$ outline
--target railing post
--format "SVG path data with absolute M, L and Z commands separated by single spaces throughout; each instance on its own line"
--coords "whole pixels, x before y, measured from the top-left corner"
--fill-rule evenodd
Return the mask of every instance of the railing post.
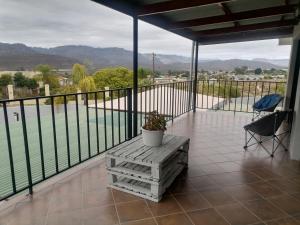
M 128 88 L 127 91 L 127 125 L 128 123 L 127 128 L 127 137 L 128 135 L 127 139 L 132 139 L 132 125 L 133 127 L 132 120 L 132 88 Z
M 138 132 L 137 133 L 138 127 L 138 18 L 139 17 L 135 16 L 133 18 L 133 135 L 134 137 L 137 136 Z
M 171 102 L 172 108 L 171 107 L 172 115 L 172 124 L 174 120 L 174 109 L 175 95 L 174 97 L 175 93 L 175 84 L 173 81 L 172 86 L 172 104 Z
M 197 88 L 197 82 L 198 66 L 198 52 L 199 44 L 197 40 L 195 43 L 196 50 L 195 48 L 195 62 L 194 66 L 195 66 L 194 74 L 194 78 L 193 95 L 193 112 L 196 112 L 196 104 Z
M 27 174 L 28 178 L 28 182 L 29 194 L 31 195 L 33 194 L 32 181 L 31 165 L 30 160 L 30 156 L 28 142 L 27 130 L 26 125 L 26 121 L 24 105 L 24 101 L 22 100 L 20 100 L 21 117 L 22 121 L 23 134 L 24 142 L 25 154 L 26 160 Z

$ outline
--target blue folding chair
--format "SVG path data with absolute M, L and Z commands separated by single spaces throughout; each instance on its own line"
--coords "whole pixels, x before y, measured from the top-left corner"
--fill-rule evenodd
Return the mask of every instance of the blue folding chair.
M 269 94 L 271 95 L 266 95 L 263 97 L 253 105 L 253 116 L 252 121 L 253 121 L 260 116 L 262 112 L 274 112 L 275 109 L 278 105 L 283 99 L 283 98 L 281 95 L 277 94 Z

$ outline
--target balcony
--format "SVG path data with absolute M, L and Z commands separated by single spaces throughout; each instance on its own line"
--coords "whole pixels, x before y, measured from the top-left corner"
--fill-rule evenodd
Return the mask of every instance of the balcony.
M 104 159 L 101 154 L 91 151 L 93 158 L 85 163 L 84 157 L 81 164 L 64 172 L 63 165 L 68 167 L 68 160 L 59 152 L 57 161 L 61 162 L 65 160 L 66 164 L 59 164 L 59 174 L 34 187 L 34 195 L 26 196 L 22 194 L 1 204 L 5 210 L 0 211 L 0 225 L 27 225 L 78 224 L 82 225 L 99 224 L 103 225 L 124 224 L 214 224 L 298 224 L 300 212 L 300 171 L 297 163 L 289 159 L 288 153 L 279 148 L 274 159 L 270 158 L 265 151 L 259 147 L 254 147 L 245 152 L 243 148 L 244 142 L 243 126 L 251 121 L 252 114 L 246 113 L 236 113 L 221 111 L 210 111 L 203 109 L 198 109 L 196 113 L 191 112 L 179 111 L 183 107 L 179 107 L 177 115 L 184 114 L 169 122 L 168 133 L 187 136 L 191 138 L 189 169 L 180 175 L 169 189 L 160 203 L 155 203 L 127 194 L 107 188 L 107 183 Z M 148 89 L 156 92 L 157 104 L 151 105 L 161 105 L 157 93 L 164 92 L 162 87 Z M 184 89 L 177 87 L 178 96 L 184 96 Z M 92 138 L 91 144 L 92 150 L 96 146 L 97 140 Z M 116 99 L 110 99 L 107 105 L 113 106 Z M 82 151 L 87 150 L 88 142 L 83 142 L 85 146 Z M 72 110 L 67 110 L 68 116 L 72 116 Z M 146 96 L 140 91 L 141 100 Z M 107 150 L 114 142 L 108 142 Z M 198 98 L 206 97 L 203 92 Z M 42 178 L 32 174 L 35 179 Z M 111 131 L 112 127 L 107 126 L 107 130 Z M 55 165 L 53 170 L 49 170 L 55 174 Z M 114 107 L 105 109 L 111 111 Z M 109 125 L 112 120 L 106 120 Z M 51 173 L 46 169 L 46 175 Z M 87 110 L 96 110 L 92 107 Z M 57 115 L 55 122 L 59 119 Z M 116 144 L 118 139 L 116 134 Z M 180 106 L 185 104 L 176 104 Z

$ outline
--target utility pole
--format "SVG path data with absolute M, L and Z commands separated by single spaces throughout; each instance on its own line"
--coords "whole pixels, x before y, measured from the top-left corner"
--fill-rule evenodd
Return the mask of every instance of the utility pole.
M 152 77 L 153 85 L 155 81 L 155 57 L 156 55 L 153 51 L 152 56 L 152 72 L 153 72 Z

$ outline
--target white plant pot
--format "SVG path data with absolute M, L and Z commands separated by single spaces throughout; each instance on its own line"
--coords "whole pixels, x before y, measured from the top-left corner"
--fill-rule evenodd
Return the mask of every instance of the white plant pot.
M 146 130 L 142 128 L 142 135 L 143 141 L 146 146 L 156 147 L 162 145 L 163 135 L 164 135 L 164 131 L 154 131 Z

